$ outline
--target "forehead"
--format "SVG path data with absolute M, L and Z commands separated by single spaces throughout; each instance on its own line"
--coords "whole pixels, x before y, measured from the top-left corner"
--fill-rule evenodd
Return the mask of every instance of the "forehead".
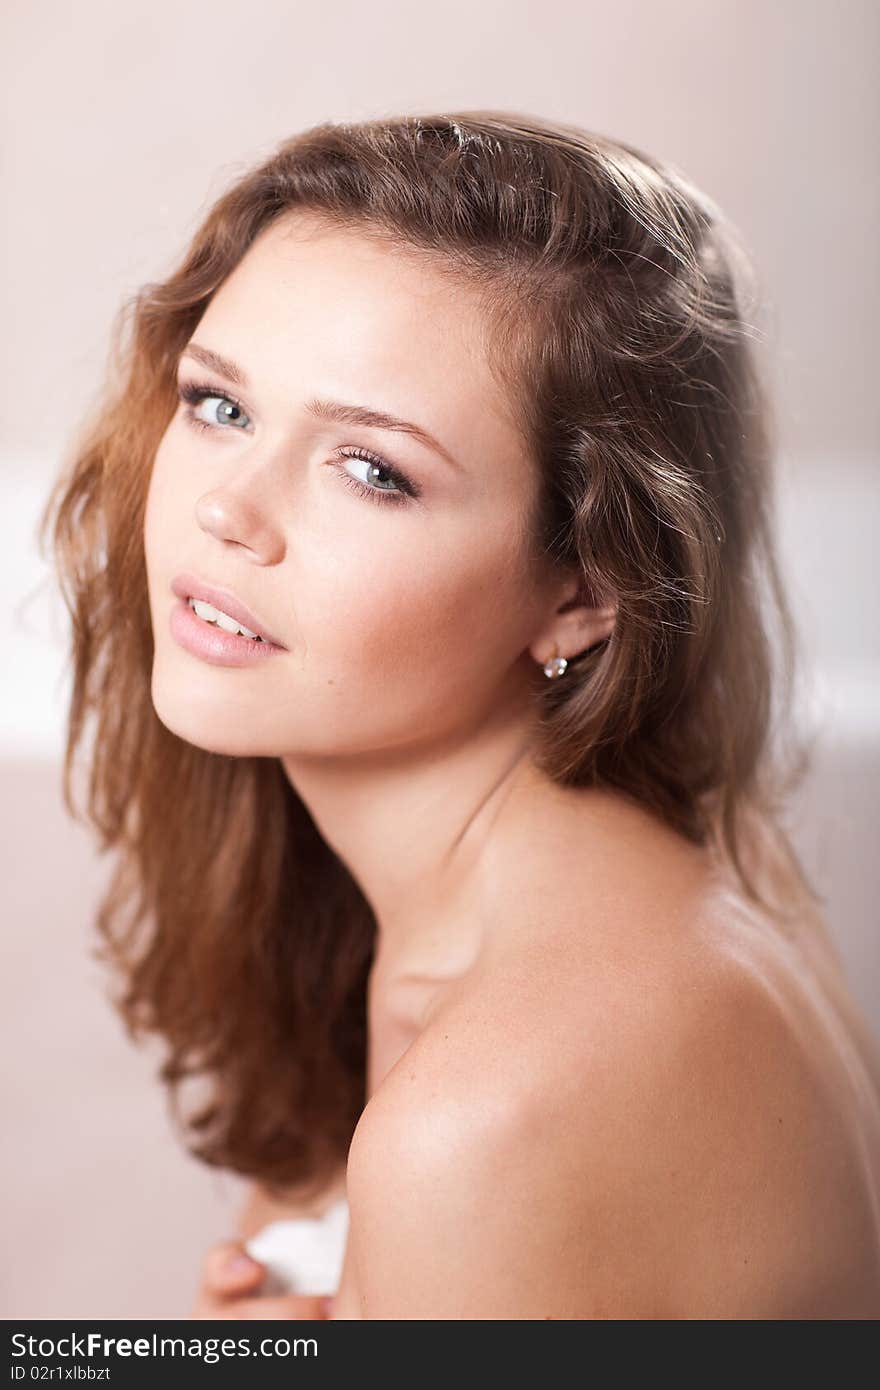
M 419 421 L 464 462 L 483 449 L 523 455 L 524 445 L 507 395 L 491 370 L 491 325 L 476 290 L 454 271 L 370 233 L 334 226 L 314 213 L 299 211 L 283 216 L 262 232 L 210 302 L 195 335 L 198 341 L 236 360 L 260 392 L 325 396 L 361 402 Z
M 486 322 L 478 307 L 475 294 L 461 279 L 415 251 L 397 246 L 375 232 L 335 226 L 312 212 L 292 212 L 268 226 L 257 238 L 221 290 L 241 310 L 245 298 L 279 331 L 287 324 L 295 331 L 297 323 L 308 319 L 310 328 L 317 329 L 319 319 L 332 319 L 333 325 L 364 336 L 376 348 L 388 349 L 402 332 L 417 332 L 420 341 L 435 344 L 442 340 L 454 354 L 467 355 L 469 369 L 484 358 Z M 363 346 L 361 337 L 351 343 L 352 349 Z

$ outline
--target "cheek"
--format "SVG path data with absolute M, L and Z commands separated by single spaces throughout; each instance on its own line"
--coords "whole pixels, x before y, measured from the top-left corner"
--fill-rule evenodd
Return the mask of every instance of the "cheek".
M 412 537 L 391 536 L 384 546 L 377 544 L 374 531 L 368 548 L 352 544 L 344 555 L 325 556 L 303 566 L 316 602 L 309 605 L 310 648 L 315 655 L 320 651 L 326 666 L 343 665 L 345 684 L 387 682 L 385 694 L 423 684 L 425 691 L 445 692 L 473 679 L 475 666 L 490 672 L 516 654 L 523 619 L 516 605 L 522 594 L 522 577 L 517 573 L 509 547 L 490 551 L 479 534 L 449 536 L 442 545 L 426 546 L 424 532 Z
M 143 530 L 144 555 L 148 584 L 152 591 L 155 575 L 163 569 L 163 536 L 167 538 L 168 525 L 171 519 L 167 514 L 165 499 L 164 477 L 161 468 L 161 458 L 157 452 L 151 471 L 146 494 Z
M 146 496 L 144 523 L 144 541 L 147 563 L 161 553 L 163 538 L 180 523 L 176 513 L 180 507 L 179 497 L 175 506 L 171 486 L 173 475 L 172 456 L 166 433 L 156 452 L 151 469 Z
M 184 567 L 192 547 L 182 525 L 181 502 L 172 485 L 173 475 L 157 454 L 152 470 L 146 495 L 143 529 L 144 563 L 154 635 L 162 634 L 160 645 L 165 645 L 170 611 L 176 601 L 170 587 L 173 576 Z

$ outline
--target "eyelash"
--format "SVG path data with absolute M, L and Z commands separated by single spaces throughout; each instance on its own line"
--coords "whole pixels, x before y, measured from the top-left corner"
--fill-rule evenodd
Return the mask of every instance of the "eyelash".
M 355 493 L 381 505 L 388 503 L 399 506 L 410 498 L 417 499 L 421 491 L 406 475 L 372 451 L 360 447 L 334 450 L 334 458 L 356 458 L 367 462 L 384 471 L 400 491 L 390 492 L 376 488 L 371 488 L 342 469 L 341 477 L 344 483 Z M 225 429 L 220 425 L 212 425 L 196 416 L 194 412 L 194 406 L 208 397 L 230 402 L 247 416 L 246 408 L 235 396 L 207 385 L 183 384 L 178 387 L 179 398 L 189 406 L 183 415 L 189 425 L 198 430 Z

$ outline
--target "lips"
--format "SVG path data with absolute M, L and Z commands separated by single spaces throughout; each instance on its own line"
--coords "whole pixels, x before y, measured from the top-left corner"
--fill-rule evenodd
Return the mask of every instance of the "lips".
M 177 596 L 186 600 L 192 598 L 208 603 L 226 613 L 236 621 L 259 635 L 265 641 L 286 649 L 254 613 L 229 590 L 214 586 L 202 581 L 192 573 L 182 572 L 175 577 L 171 586 L 172 590 Z

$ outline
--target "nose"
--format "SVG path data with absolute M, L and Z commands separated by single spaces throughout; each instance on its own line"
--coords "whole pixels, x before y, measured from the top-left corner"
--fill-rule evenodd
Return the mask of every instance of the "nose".
M 278 563 L 284 552 L 284 533 L 275 519 L 271 505 L 260 503 L 255 497 L 225 488 L 217 488 L 199 498 L 196 505 L 196 517 L 199 527 L 223 543 L 238 546 L 252 552 L 257 561 L 267 564 Z

